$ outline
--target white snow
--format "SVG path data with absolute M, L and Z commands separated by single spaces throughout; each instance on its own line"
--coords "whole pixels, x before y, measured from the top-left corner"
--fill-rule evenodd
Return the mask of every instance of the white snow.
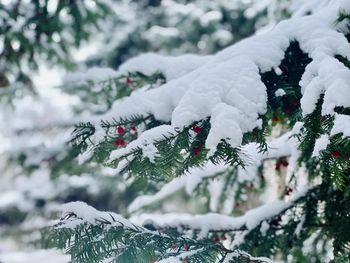
M 345 115 L 337 114 L 335 118 L 334 125 L 331 131 L 331 135 L 334 135 L 340 133 L 344 136 L 342 137 L 350 137 L 350 116 Z
M 176 133 L 175 129 L 168 125 L 161 125 L 154 129 L 148 130 L 142 133 L 137 140 L 130 142 L 125 148 L 117 149 L 111 152 L 110 157 L 111 161 L 120 157 L 130 152 L 138 149 L 142 149 L 144 156 L 148 158 L 152 161 L 157 154 L 157 150 L 153 147 L 149 146 L 164 138 L 164 136 L 169 136 Z
M 271 158 L 275 158 L 291 156 L 296 160 L 299 156 L 297 150 L 298 144 L 296 140 L 292 135 L 298 133 L 301 123 L 297 123 L 296 128 L 291 131 L 286 133 L 279 137 L 267 142 L 268 144 L 268 151 L 264 153 L 259 152 L 258 145 L 254 143 L 252 143 L 242 146 L 240 155 L 242 159 L 246 164 L 244 168 L 240 167 L 237 167 L 238 176 L 237 180 L 242 183 L 248 181 L 253 181 L 256 177 L 258 167 L 262 161 Z M 138 197 L 129 205 L 128 210 L 130 214 L 144 207 L 161 201 L 184 188 L 188 195 L 191 195 L 193 192 L 202 181 L 217 176 L 221 177 L 223 173 L 228 172 L 229 166 L 225 164 L 221 164 L 215 165 L 210 162 L 206 162 L 202 167 L 192 168 L 185 174 L 183 176 L 175 178 L 161 187 L 161 188 L 155 195 L 142 195 Z M 233 202 L 228 202 L 225 209 L 229 215 L 232 208 Z M 212 211 L 216 210 L 213 208 L 217 206 L 213 197 Z M 213 188 L 212 192 L 216 192 Z M 232 196 L 229 197 L 233 200 Z
M 203 249 L 195 249 L 197 250 L 188 251 L 180 253 L 178 256 L 172 256 L 168 258 L 158 261 L 156 262 L 161 263 L 182 263 L 184 258 L 193 256 L 194 255 L 203 251 Z
M 281 97 L 285 95 L 287 93 L 282 89 L 281 88 L 279 89 L 275 92 L 275 94 L 277 97 Z
M 60 252 L 52 249 L 53 250 L 45 250 L 27 251 L 15 252 L 11 251 L 7 251 L 1 252 L 0 257 L 0 261 L 6 263 L 48 263 L 46 262 L 55 263 L 65 263 L 69 262 L 69 256 L 64 255 Z
M 151 75 L 157 73 L 162 72 L 165 76 L 168 81 L 174 79 L 176 79 L 196 69 L 204 63 L 205 63 L 210 56 L 206 56 L 192 55 L 191 54 L 174 57 L 166 56 L 159 55 L 154 53 L 146 53 L 134 58 L 129 60 L 119 67 L 119 71 L 123 74 L 127 74 L 129 72 L 139 71 L 147 75 Z
M 265 221 L 264 220 L 261 224 L 261 225 L 260 231 L 263 237 L 264 235 L 265 237 L 266 233 L 270 227 L 270 225 Z
M 328 135 L 324 134 L 323 134 L 316 140 L 314 148 L 312 155 L 312 157 L 317 157 L 319 156 L 321 151 L 325 150 L 330 142 L 329 137 Z
M 313 155 L 316 156 L 329 145 L 329 135 L 341 134 L 345 137 L 350 137 L 350 116 L 334 113 L 334 106 L 350 107 L 350 74 L 348 69 L 333 57 L 336 53 L 350 58 L 349 44 L 342 33 L 343 27 L 334 23 L 340 7 L 350 12 L 350 1 L 309 0 L 308 4 L 300 5 L 293 19 L 281 23 L 271 30 L 238 43 L 212 56 L 187 55 L 175 57 L 162 56 L 150 53 L 129 60 L 116 71 L 104 68 L 93 68 L 83 73 L 75 73 L 65 79 L 72 82 L 87 81 L 99 82 L 138 70 L 148 75 L 160 72 L 164 74 L 168 83 L 151 90 L 143 89 L 133 92 L 131 96 L 115 102 L 111 111 L 104 115 L 92 116 L 94 120 L 128 117 L 135 114 L 144 116 L 153 115 L 160 120 L 171 122 L 171 125 L 164 125 L 142 133 L 139 138 L 122 149 L 114 150 L 110 156 L 111 161 L 140 148 L 144 156 L 153 162 L 158 153 L 153 144 L 165 135 L 178 132 L 185 126 L 210 116 L 211 129 L 205 144 L 213 155 L 217 145 L 223 138 L 233 147 L 241 146 L 243 134 L 261 126 L 260 114 L 264 114 L 266 110 L 266 88 L 261 81 L 260 72 L 275 70 L 276 74 L 280 74 L 279 65 L 291 40 L 298 40 L 301 47 L 313 60 L 307 67 L 300 83 L 302 90 L 301 108 L 304 116 L 312 113 L 319 98 L 323 93 L 322 115 L 333 115 L 335 119 L 331 133 L 322 135 L 316 142 Z M 12 113 L 6 108 L 0 113 L 1 125 L 1 153 L 11 147 L 21 149 L 22 145 L 30 144 L 35 146 L 41 144 L 43 140 L 30 136 L 23 136 L 19 139 L 15 134 L 19 128 L 41 128 L 71 122 L 72 112 L 67 107 L 67 96 L 51 96 L 49 103 L 28 98 L 21 101 L 16 111 Z M 201 215 L 180 214 L 176 213 L 161 215 L 156 214 L 135 216 L 132 220 L 140 223 L 150 219 L 158 225 L 179 227 L 183 225 L 204 231 L 246 227 L 251 229 L 261 224 L 260 232 L 264 235 L 269 226 L 266 220 L 271 216 L 290 206 L 292 201 L 274 201 L 251 210 L 239 217 L 232 217 L 213 213 Z M 296 139 L 290 137 L 304 124 L 298 123 L 295 129 L 268 143 L 269 151 L 265 154 L 258 154 L 256 150 L 257 144 L 249 144 L 242 147 L 242 156 L 248 164 L 245 169 L 237 168 L 240 181 L 253 180 L 258 166 L 263 159 L 290 156 L 288 170 L 288 175 L 295 170 L 298 153 Z M 207 178 L 213 177 L 227 170 L 227 166 L 207 164 L 204 168 L 191 169 L 189 173 L 166 184 L 153 196 L 147 195 L 141 196 L 134 200 L 128 209 L 132 212 L 159 201 L 184 188 L 189 195 Z M 115 213 L 101 212 L 81 202 L 74 202 L 64 205 L 64 213 L 74 212 L 81 220 L 94 224 L 98 219 L 116 220 L 115 224 L 134 228 L 131 222 Z M 47 173 L 34 176 L 27 180 L 20 177 L 16 187 L 33 198 L 50 197 L 56 192 L 48 181 Z M 25 210 L 32 208 L 32 203 L 24 198 L 24 194 L 9 190 L 0 196 L 0 207 L 7 207 L 14 204 Z M 218 195 L 223 183 L 219 180 L 211 183 L 211 208 L 214 212 L 218 206 Z M 7 262 L 22 262 L 29 254 L 25 253 L 21 254 L 1 253 L 0 260 Z M 161 28 L 155 25 L 149 33 L 170 36 L 174 36 L 180 33 L 174 28 Z M 49 137 L 43 146 L 62 146 L 68 137 L 60 132 L 58 138 Z M 222 19 L 215 10 L 200 19 L 206 25 Z M 70 181 L 72 185 L 89 187 L 91 183 L 73 177 Z M 33 154 L 27 163 L 38 164 L 47 153 L 40 155 Z M 188 6 L 186 10 L 177 10 L 190 15 L 198 16 L 199 12 Z M 100 142 L 104 137 L 104 131 L 98 128 L 95 140 Z M 215 32 L 224 39 L 230 40 L 229 31 Z M 90 157 L 91 151 L 79 157 L 82 163 Z M 285 90 L 279 89 L 274 95 L 285 96 Z M 38 255 L 29 255 L 39 263 L 42 256 Z M 67 221 L 64 227 L 74 227 L 74 222 Z M 313 15 L 302 17 L 307 11 L 312 11 Z M 175 4 L 168 0 L 167 4 Z
M 283 210 L 287 209 L 293 205 L 293 202 L 305 194 L 308 189 L 304 189 L 297 193 L 296 193 L 290 201 L 286 201 L 278 200 L 264 204 L 256 208 L 249 210 L 242 216 L 234 217 L 224 215 L 216 213 L 211 213 L 200 215 L 195 215 L 183 213 L 151 214 L 147 214 L 145 213 L 131 217 L 130 220 L 136 224 L 140 225 L 151 222 L 156 226 L 163 227 L 168 227 L 181 228 L 186 227 L 193 229 L 201 230 L 201 234 L 205 236 L 208 231 L 231 230 L 236 230 L 246 228 L 248 231 L 253 229 L 266 220 L 271 218 L 276 215 L 280 214 Z
M 275 201 L 250 210 L 242 216 L 237 217 L 233 217 L 215 213 L 210 213 L 201 215 L 181 214 L 177 213 L 159 214 L 142 214 L 138 216 L 131 217 L 131 221 L 137 224 L 142 224 L 145 222 L 151 222 L 155 225 L 161 227 L 173 227 L 177 228 L 186 227 L 203 231 L 205 233 L 210 230 L 228 230 L 240 229 L 245 227 L 250 230 L 258 226 L 261 222 L 278 214 L 285 209 L 286 209 L 292 204 L 289 202 L 279 201 Z
M 194 190 L 202 181 L 205 178 L 216 176 L 218 174 L 223 172 L 227 169 L 228 165 L 215 165 L 211 163 L 207 163 L 205 166 L 196 168 L 191 168 L 188 173 L 180 177 L 174 179 L 168 183 L 163 186 L 156 194 L 152 195 L 145 195 L 137 197 L 129 206 L 127 210 L 131 213 L 145 206 L 158 202 L 171 195 L 179 191 L 180 189 L 185 188 L 186 192 L 190 195 Z
M 350 45 L 340 30 L 344 30 L 343 25 L 334 24 L 340 9 L 350 10 L 350 3 L 344 0 L 329 2 L 326 7 L 309 16 L 297 17 L 281 22 L 271 30 L 259 35 L 254 36 L 227 48 L 215 55 L 203 57 L 188 55 L 171 58 L 153 54 L 146 54 L 132 59 L 120 67 L 119 72 L 124 74 L 130 71 L 139 71 L 149 75 L 159 71 L 166 75 L 168 82 L 160 87 L 150 90 L 138 90 L 125 99 L 115 102 L 110 112 L 104 115 L 96 116 L 97 119 L 125 118 L 134 115 L 148 116 L 153 114 L 156 119 L 172 123 L 166 129 L 163 125 L 146 132 L 130 146 L 112 153 L 111 160 L 121 157 L 133 151 L 136 145 L 146 146 L 154 143 L 154 133 L 158 140 L 171 129 L 179 131 L 185 126 L 190 125 L 194 122 L 210 117 L 211 129 L 205 143 L 206 148 L 210 150 L 209 156 L 216 152 L 216 147 L 223 138 L 234 148 L 241 145 L 243 134 L 261 126 L 260 115 L 265 113 L 267 96 L 265 87 L 260 78 L 260 72 L 264 72 L 278 68 L 286 50 L 292 40 L 296 40 L 300 43 L 301 49 L 312 58 L 312 62 L 307 66 L 300 82 L 302 89 L 301 107 L 304 117 L 312 112 L 321 94 L 325 94 L 322 109 L 322 115 L 328 114 L 337 115 L 334 111 L 335 106 L 350 107 L 350 72 L 343 64 L 333 57 L 336 53 L 350 58 Z M 282 96 L 284 91 L 278 90 L 276 96 Z
M 71 221 L 65 220 L 63 225 L 58 226 L 60 227 L 69 228 L 73 228 L 77 226 L 77 223 L 86 222 L 92 224 L 96 224 L 98 220 L 103 219 L 114 223 L 111 225 L 117 226 L 121 226 L 126 227 L 132 229 L 136 229 L 134 225 L 130 221 L 115 213 L 111 212 L 103 212 L 99 211 L 92 207 L 88 205 L 84 202 L 76 201 L 77 202 L 72 202 L 64 204 L 61 209 L 63 213 L 63 219 L 67 214 L 74 213 L 77 218 Z

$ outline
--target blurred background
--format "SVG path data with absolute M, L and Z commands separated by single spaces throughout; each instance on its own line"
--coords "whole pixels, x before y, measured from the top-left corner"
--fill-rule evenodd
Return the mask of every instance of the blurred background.
M 98 76 L 98 68 L 110 67 L 111 73 L 129 58 L 145 52 L 154 52 L 167 55 L 178 55 L 187 53 L 212 54 L 244 38 L 269 30 L 279 21 L 292 15 L 300 1 L 280 0 L 136 0 L 0 0 L 0 259 L 0 263 L 27 262 L 69 262 L 67 258 L 57 251 L 43 249 L 40 242 L 40 229 L 47 224 L 49 219 L 55 217 L 59 204 L 77 200 L 84 201 L 100 210 L 110 210 L 126 215 L 128 206 L 137 195 L 155 192 L 157 187 L 140 179 L 132 179 L 125 176 L 117 176 L 115 171 L 90 162 L 82 164 L 75 149 L 69 146 L 70 134 L 78 121 L 91 115 L 107 111 L 116 97 L 107 91 L 88 88 L 97 79 L 88 79 L 79 73 L 89 70 Z M 186 202 L 186 207 L 177 207 L 177 210 L 204 212 L 210 211 L 209 199 L 198 198 L 194 196 Z M 165 200 L 157 209 L 168 212 L 178 205 L 173 198 L 171 203 Z M 185 192 L 179 192 L 175 200 L 189 199 Z M 72 85 L 72 79 L 80 83 Z

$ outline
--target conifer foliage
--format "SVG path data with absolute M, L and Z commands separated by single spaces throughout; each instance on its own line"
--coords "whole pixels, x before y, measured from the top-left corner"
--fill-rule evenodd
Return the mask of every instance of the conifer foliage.
M 0 3 L 0 32 L 2 44 L 0 48 L 0 76 L 3 81 L 0 85 L 3 87 L 11 84 L 11 80 L 15 79 L 20 82 L 29 81 L 30 69 L 37 69 L 38 63 L 42 58 L 55 64 L 61 64 L 67 66 L 72 66 L 71 47 L 77 47 L 94 33 L 99 26 L 98 22 L 104 17 L 110 13 L 110 7 L 107 1 L 77 1 L 73 0 L 53 1 L 23 1 L 19 0 L 17 1 L 4 1 L 4 3 Z
M 175 262 L 255 262 L 350 262 L 350 3 L 346 0 L 310 0 L 296 8 L 291 18 L 211 55 L 182 55 L 174 57 L 148 53 L 132 58 L 119 66 L 124 49 L 136 39 L 120 42 L 110 63 L 119 69 L 92 68 L 85 72 L 68 75 L 62 88 L 68 94 L 79 94 L 84 106 L 75 108 L 76 116 L 59 124 L 58 131 L 76 125 L 70 136 L 70 146 L 47 148 L 39 147 L 38 154 L 32 148 L 19 158 L 29 172 L 50 170 L 50 179 L 70 181 L 66 175 L 97 176 L 90 183 L 85 184 L 88 204 L 80 201 L 65 203 L 61 209 L 62 215 L 42 231 L 41 242 L 44 247 L 62 249 L 75 263 L 116 262 L 126 263 Z M 70 53 L 67 47 L 78 45 L 99 28 L 99 21 L 111 11 L 111 3 L 107 1 L 58 1 L 57 5 L 49 6 L 49 1 L 28 1 L 32 11 L 25 15 L 23 9 L 27 2 L 18 1 L 16 5 L 0 5 L 0 29 L 5 40 L 1 57 L 10 68 L 2 67 L 0 72 L 5 78 L 8 74 L 21 75 L 26 68 L 35 67 L 39 56 L 46 54 L 51 62 L 67 63 Z M 208 12 L 206 19 L 200 18 L 200 27 L 212 28 L 212 38 L 221 22 L 227 25 L 241 17 L 230 17 L 223 11 L 218 19 L 219 12 Z M 178 6 L 172 1 L 143 1 L 140 5 L 162 22 L 173 26 L 174 20 L 167 19 L 167 13 L 157 12 L 157 7 Z M 112 207 L 115 212 L 102 212 L 90 205 L 104 194 L 113 205 L 103 204 L 103 209 Z M 52 191 L 50 199 L 66 202 L 73 198 L 62 195 L 68 189 Z M 147 34 L 140 33 L 133 48 L 145 48 Z M 101 187 L 106 171 L 116 176 Z M 17 21 L 24 17 L 22 28 L 14 28 L 12 20 Z M 189 43 L 203 42 L 200 32 Z M 157 27 L 150 30 L 154 33 L 171 34 Z M 225 1 L 217 1 L 212 7 L 223 8 Z M 40 159 L 38 167 L 30 165 L 34 158 Z M 215 42 L 210 52 L 225 44 Z M 145 28 L 143 24 L 133 29 L 138 33 Z M 83 182 L 72 176 L 72 185 Z M 257 22 L 262 14 L 258 12 L 252 23 Z M 184 5 L 195 8 L 187 1 L 179 1 Z M 100 192 L 93 199 L 92 192 Z M 247 36 L 243 31 L 239 38 Z M 66 138 L 60 138 L 62 146 Z M 45 130 L 45 126 L 34 127 Z M 20 129 L 19 134 L 28 132 Z M 19 221 L 24 220 L 22 212 Z
M 94 116 L 78 125 L 73 134 L 72 144 L 80 149 L 85 161 L 101 163 L 129 176 L 155 182 L 161 187 L 156 194 L 139 196 L 129 207 L 130 219 L 111 212 L 100 212 L 82 203 L 70 203 L 65 206 L 63 216 L 59 222 L 48 230 L 45 236 L 46 243 L 66 250 L 74 262 L 269 262 L 273 261 L 292 262 L 327 262 L 329 251 L 333 251 L 334 262 L 346 262 L 350 260 L 350 201 L 349 197 L 350 145 L 350 67 L 349 20 L 350 6 L 348 1 L 331 1 L 305 16 L 296 16 L 279 24 L 272 30 L 240 42 L 212 56 L 192 57 L 167 57 L 150 54 L 131 59 L 119 68 L 115 79 L 124 78 L 126 85 L 133 85 L 134 74 L 146 80 L 159 79 L 158 84 L 134 85 L 131 93 L 113 103 L 107 112 Z M 151 213 L 146 215 L 142 210 L 160 201 L 184 187 L 189 194 L 195 191 L 199 195 L 210 195 L 212 213 L 202 214 Z M 252 207 L 250 201 L 263 193 L 271 178 L 267 165 L 275 161 L 276 176 L 282 178 L 283 188 L 272 201 Z M 277 130 L 281 134 L 277 137 L 272 133 Z M 200 188 L 207 185 L 206 191 Z

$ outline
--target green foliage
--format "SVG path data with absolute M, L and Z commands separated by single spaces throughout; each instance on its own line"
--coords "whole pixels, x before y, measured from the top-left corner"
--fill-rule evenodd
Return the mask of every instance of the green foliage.
M 77 108 L 78 111 L 84 110 L 88 110 L 95 113 L 102 113 L 110 109 L 114 101 L 130 95 L 134 91 L 139 88 L 144 88 L 151 89 L 156 87 L 163 83 L 165 79 L 163 75 L 159 73 L 147 76 L 139 72 L 135 72 L 124 76 L 124 75 L 106 80 L 95 82 L 91 80 L 75 82 L 70 83 L 70 82 L 65 83 L 62 88 L 68 93 L 79 96 L 79 97 L 84 103 L 83 108 Z
M 142 155 L 142 149 L 138 148 L 112 161 L 115 167 L 122 160 L 127 159 L 128 163 L 126 167 L 133 175 L 146 177 L 150 176 L 155 179 L 161 180 L 182 174 L 192 167 L 202 165 L 206 159 L 207 151 L 204 146 L 205 141 L 210 129 L 210 120 L 209 118 L 183 128 L 176 133 L 167 135 L 162 139 L 154 143 L 158 153 L 154 161 L 150 160 Z M 291 127 L 301 119 L 300 102 L 301 94 L 299 85 L 299 81 L 304 71 L 305 67 L 310 61 L 307 55 L 302 53 L 297 42 L 293 42 L 286 51 L 286 55 L 280 66 L 282 73 L 277 75 L 274 70 L 269 72 L 262 74 L 262 79 L 267 87 L 268 99 L 268 103 L 269 107 L 267 113 L 261 117 L 263 121 L 263 125 L 262 129 L 256 129 L 252 132 L 244 134 L 243 144 L 247 144 L 251 142 L 255 142 L 259 144 L 262 152 L 266 150 L 265 138 L 269 131 L 270 127 L 269 121 L 273 120 L 279 116 L 279 121 L 288 120 L 287 126 Z M 109 161 L 109 155 L 114 150 L 112 146 L 113 142 L 116 138 L 116 128 L 141 123 L 131 116 L 130 120 L 114 120 L 113 123 L 107 123 L 103 120 L 101 125 L 106 131 L 107 139 L 95 147 L 95 151 L 99 162 Z M 244 166 L 244 162 L 240 159 L 240 148 L 234 149 L 224 140 L 218 146 L 216 152 L 208 159 L 214 163 L 224 162 L 233 165 L 240 165 Z M 81 140 L 85 142 L 88 138 L 79 129 L 74 132 L 74 140 Z M 128 143 L 137 137 L 134 136 L 128 136 L 128 132 L 121 137 Z M 153 123 L 157 121 L 151 115 L 145 118 L 152 118 L 151 125 L 147 125 L 143 131 L 156 126 Z M 275 94 L 278 89 L 284 89 L 287 94 L 284 96 L 280 97 Z M 112 136 L 110 132 L 112 128 Z
M 19 0 L 8 3 L 0 3 L 0 33 L 3 45 L 0 51 L 1 66 L 0 71 L 1 78 L 5 78 L 12 76 L 23 82 L 23 77 L 29 80 L 28 76 L 29 72 L 25 72 L 28 68 L 33 69 L 37 69 L 38 63 L 41 59 L 57 64 L 67 66 L 72 66 L 71 51 L 71 47 L 77 47 L 94 33 L 99 26 L 98 22 L 102 19 L 111 14 L 111 10 L 108 4 L 104 1 L 94 0 L 89 3 L 93 6 L 86 5 L 83 1 L 69 0 L 57 1 L 56 5 L 51 1 L 43 1 L 33 0 L 24 2 Z
M 215 243 L 211 239 L 196 240 L 179 234 L 173 231 L 163 234 L 159 232 L 147 230 L 146 228 L 135 226 L 126 226 L 119 222 L 114 218 L 113 214 L 109 214 L 109 219 L 104 217 L 97 220 L 96 224 L 90 224 L 82 222 L 75 214 L 68 214 L 56 227 L 49 229 L 49 232 L 44 241 L 44 245 L 54 246 L 60 248 L 67 248 L 69 252 L 77 263 L 82 262 L 104 262 L 104 260 L 109 260 L 106 262 L 150 262 L 171 256 L 175 256 L 182 253 L 185 253 L 190 249 L 197 252 L 182 257 L 190 262 L 204 262 L 204 260 L 214 260 L 232 251 L 225 249 L 221 244 Z M 74 229 L 69 227 L 69 224 L 78 224 Z
M 266 219 L 270 226 L 264 235 L 261 231 L 262 223 L 252 230 L 242 229 L 229 229 L 223 232 L 231 238 L 236 238 L 240 232 L 245 234 L 240 246 L 233 248 L 248 251 L 253 255 L 271 257 L 277 256 L 286 262 L 288 255 L 292 255 L 296 262 L 304 262 L 307 255 L 314 258 L 315 262 L 322 262 L 332 241 L 337 261 L 349 252 L 349 235 L 345 229 L 349 227 L 349 204 L 348 187 L 350 140 L 340 134 L 332 137 L 329 145 L 318 158 L 312 156 L 316 140 L 323 134 L 329 134 L 333 126 L 334 118 L 321 115 L 323 95 L 319 100 L 313 113 L 302 117 L 300 106 L 301 93 L 299 82 L 306 67 L 311 61 L 307 54 L 302 52 L 297 42 L 292 42 L 287 50 L 279 68 L 281 72 L 271 71 L 260 75 L 266 86 L 268 95 L 268 106 L 267 113 L 261 117 L 263 121 L 262 127 L 244 135 L 243 144 L 254 142 L 258 143 L 262 151 L 266 150 L 265 138 L 276 124 L 281 125 L 285 129 L 290 129 L 298 122 L 303 121 L 302 130 L 296 135 L 300 142 L 300 154 L 299 165 L 307 168 L 310 179 L 322 177 L 322 184 L 298 199 L 289 207 L 277 215 Z M 208 160 L 216 164 L 223 162 L 235 166 L 244 164 L 240 156 L 240 148 L 232 149 L 224 139 L 219 145 L 214 155 L 208 158 L 204 144 L 210 129 L 210 118 L 205 119 L 167 135 L 154 143 L 157 153 L 153 161 L 144 156 L 141 148 L 137 147 L 125 154 L 110 160 L 110 154 L 114 150 L 113 141 L 123 139 L 129 143 L 136 139 L 139 132 L 143 132 L 164 123 L 160 122 L 151 116 L 136 116 L 129 119 L 115 120 L 111 122 L 103 121 L 101 126 L 105 131 L 106 137 L 98 145 L 94 145 L 95 160 L 116 167 L 123 160 L 123 172 L 127 172 L 131 176 L 146 178 L 154 182 L 168 181 L 175 176 L 180 176 L 192 167 L 201 166 Z M 187 236 L 187 229 L 158 228 L 151 225 L 152 230 L 157 230 L 174 239 L 168 242 L 163 240 L 160 242 L 168 247 L 174 242 L 178 248 L 182 246 L 178 242 Z M 246 183 L 238 184 L 234 170 L 226 174 L 225 194 L 232 185 L 237 183 L 236 202 L 244 202 L 240 198 L 246 193 L 243 189 L 247 187 Z M 165 247 L 157 243 L 157 247 L 147 247 L 148 255 L 142 255 L 152 261 L 152 257 L 163 258 Z M 89 132 L 77 129 L 74 135 L 74 141 L 83 142 L 88 146 Z M 304 243 L 314 238 L 311 251 L 306 254 L 302 250 Z M 139 246 L 126 251 L 128 259 L 133 253 L 136 257 L 141 255 Z M 218 233 L 210 232 L 203 242 L 217 239 Z M 214 256 L 220 254 L 214 247 L 201 243 L 204 248 L 212 251 Z M 348 108 L 335 108 L 338 113 L 348 114 Z M 350 64 L 347 58 L 337 57 L 346 66 Z M 286 93 L 282 96 L 276 95 L 277 89 L 283 89 Z M 130 132 L 131 126 L 136 124 L 138 134 Z M 200 262 L 213 262 L 209 255 Z M 192 229 L 196 242 L 198 241 L 196 230 Z M 118 127 L 123 127 L 123 133 L 118 135 Z M 149 242 L 155 242 L 156 237 L 149 237 Z M 237 262 L 245 262 L 243 257 L 238 257 Z M 204 182 L 200 193 L 205 195 Z M 89 125 L 88 130 L 92 131 L 94 127 Z M 333 213 L 335 208 L 341 212 Z M 263 178 L 260 185 L 264 185 Z M 236 208 L 235 213 L 240 211 Z M 92 226 L 85 226 L 84 229 Z
M 306 116 L 302 116 L 300 105 L 302 94 L 299 83 L 307 65 L 312 61 L 301 49 L 298 42 L 291 42 L 279 67 L 268 72 L 261 73 L 261 78 L 266 87 L 268 97 L 266 114 L 261 116 L 262 127 L 244 135 L 243 145 L 254 142 L 258 144 L 262 152 L 267 150 L 266 138 L 277 125 L 284 131 L 291 130 L 297 122 L 303 122 L 301 130 L 296 136 L 300 141 L 298 166 L 306 168 L 309 183 L 318 182 L 316 186 L 289 203 L 286 209 L 265 219 L 252 229 L 245 226 L 217 231 L 211 230 L 207 232 L 184 225 L 177 227 L 160 227 L 150 222 L 142 226 L 123 224 L 112 212 L 96 218 L 94 222 L 86 221 L 73 212 L 65 215 L 58 224 L 48 229 L 44 236 L 43 242 L 45 246 L 65 249 L 72 257 L 72 262 L 150 262 L 167 258 L 173 256 L 185 262 L 265 262 L 252 256 L 264 256 L 287 262 L 292 255 L 293 262 L 324 262 L 329 249 L 334 248 L 335 262 L 350 262 L 350 202 L 349 193 L 350 179 L 350 139 L 342 134 L 336 134 L 330 137 L 330 142 L 326 149 L 322 151 L 319 157 L 313 157 L 312 153 L 317 139 L 322 135 L 330 133 L 334 123 L 334 117 L 322 115 L 323 94 L 321 94 L 314 111 Z M 247 182 L 239 182 L 237 176 L 237 166 L 244 167 L 241 148 L 232 148 L 227 141 L 222 140 L 213 155 L 208 158 L 205 143 L 211 127 L 209 117 L 165 135 L 153 144 L 157 154 L 152 158 L 145 156 L 141 146 L 133 148 L 129 151 L 111 159 L 111 153 L 132 143 L 143 133 L 155 127 L 169 124 L 148 113 L 143 113 L 123 119 L 102 120 L 100 125 L 89 123 L 82 123 L 76 126 L 72 139 L 73 148 L 68 150 L 64 158 L 53 160 L 52 171 L 57 175 L 66 170 L 78 173 L 74 159 L 81 153 L 89 151 L 93 154 L 84 168 L 94 172 L 93 166 L 94 162 L 115 168 L 128 179 L 135 180 L 131 184 L 131 189 L 142 192 L 146 184 L 150 185 L 147 192 L 156 192 L 158 188 L 175 177 L 182 175 L 194 167 L 199 167 L 210 161 L 215 164 L 224 163 L 231 165 L 225 172 L 219 173 L 204 181 L 197 191 L 199 196 L 207 196 L 206 185 L 210 179 L 219 177 L 224 179 L 222 201 L 235 186 L 235 200 L 236 204 L 246 200 L 251 187 Z M 107 111 L 115 100 L 124 98 L 139 88 L 156 88 L 158 83 L 166 81 L 161 74 L 149 76 L 136 72 L 126 76 L 121 76 L 98 83 L 90 81 L 66 88 L 72 93 L 76 92 L 93 107 L 92 111 L 99 113 Z M 229 249 L 222 244 L 226 238 L 241 241 Z M 260 168 L 260 186 L 256 192 L 262 191 L 265 185 L 263 176 L 264 160 Z M 334 109 L 338 114 L 350 115 L 350 108 L 338 107 Z M 346 57 L 335 55 L 337 59 L 350 69 L 350 61 Z M 278 162 L 287 162 L 288 156 L 280 156 L 276 158 L 276 168 Z M 339 22 L 349 19 L 348 14 L 340 13 Z M 85 39 L 86 35 L 79 35 L 74 44 L 79 44 L 79 39 Z M 280 88 L 286 93 L 282 96 L 275 94 Z M 234 209 L 233 214 L 241 215 L 240 209 Z M 288 191 L 284 191 L 282 198 L 288 199 Z M 129 201 L 137 194 L 123 197 Z M 78 21 L 72 30 L 78 30 L 80 26 Z M 264 222 L 270 226 L 262 231 Z M 109 191 L 106 198 L 111 197 L 113 190 Z M 310 251 L 304 251 L 307 242 Z M 149 4 L 159 6 L 158 1 Z M 294 184 L 293 176 L 288 183 Z M 241 251 L 248 251 L 251 255 Z

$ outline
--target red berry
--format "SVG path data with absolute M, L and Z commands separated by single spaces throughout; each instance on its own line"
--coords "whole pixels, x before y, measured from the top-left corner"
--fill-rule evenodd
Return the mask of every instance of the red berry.
M 276 171 L 280 171 L 281 167 L 287 167 L 289 164 L 287 160 L 285 159 L 280 159 L 276 161 L 275 171 L 276 169 Z
M 189 251 L 189 245 L 185 244 L 184 246 L 184 250 L 187 251 Z
M 292 112 L 292 109 L 290 107 L 286 107 L 284 112 L 288 115 Z
M 282 161 L 281 159 L 281 164 L 282 166 L 287 167 L 289 164 L 287 160 L 283 159 Z
M 114 146 L 119 147 L 120 145 L 120 140 L 118 139 L 117 138 L 114 142 Z
M 195 156 L 199 156 L 201 152 L 201 147 L 195 147 L 193 150 L 193 155 Z
M 285 193 L 286 195 L 290 195 L 293 191 L 294 190 L 290 187 L 288 185 L 285 189 Z
M 201 133 L 202 129 L 202 128 L 196 125 L 194 125 L 192 129 L 193 129 L 194 132 L 198 134 Z
M 134 126 L 131 126 L 131 131 L 136 132 L 137 130 L 138 129 Z
M 132 80 L 128 77 L 126 79 L 126 83 L 127 85 L 131 85 L 132 84 Z
M 277 117 L 273 117 L 272 122 L 274 123 L 278 123 L 279 122 L 279 118 Z
M 213 239 L 214 244 L 215 243 L 219 243 L 220 241 L 220 240 L 219 236 L 215 236 Z
M 117 133 L 120 134 L 124 134 L 125 130 L 122 126 L 118 126 L 120 127 L 117 127 Z
M 173 250 L 176 250 L 176 244 L 174 242 L 171 246 L 172 251 Z
M 300 104 L 299 100 L 295 99 L 292 101 L 292 106 L 296 108 L 296 107 L 300 106 Z
M 280 171 L 281 167 L 281 165 L 280 161 L 277 161 L 275 166 L 275 170 L 278 171 Z
M 117 139 L 114 141 L 114 145 L 117 147 L 124 147 L 126 145 L 126 141 L 122 139 Z
M 240 203 L 237 202 L 235 206 L 236 208 L 240 208 L 241 207 Z
M 342 155 L 341 154 L 338 150 L 333 150 L 335 151 L 331 151 L 333 152 L 331 153 L 333 157 L 337 159 L 338 158 Z
M 123 139 L 121 139 L 120 142 L 120 146 L 122 147 L 126 146 L 126 141 Z

